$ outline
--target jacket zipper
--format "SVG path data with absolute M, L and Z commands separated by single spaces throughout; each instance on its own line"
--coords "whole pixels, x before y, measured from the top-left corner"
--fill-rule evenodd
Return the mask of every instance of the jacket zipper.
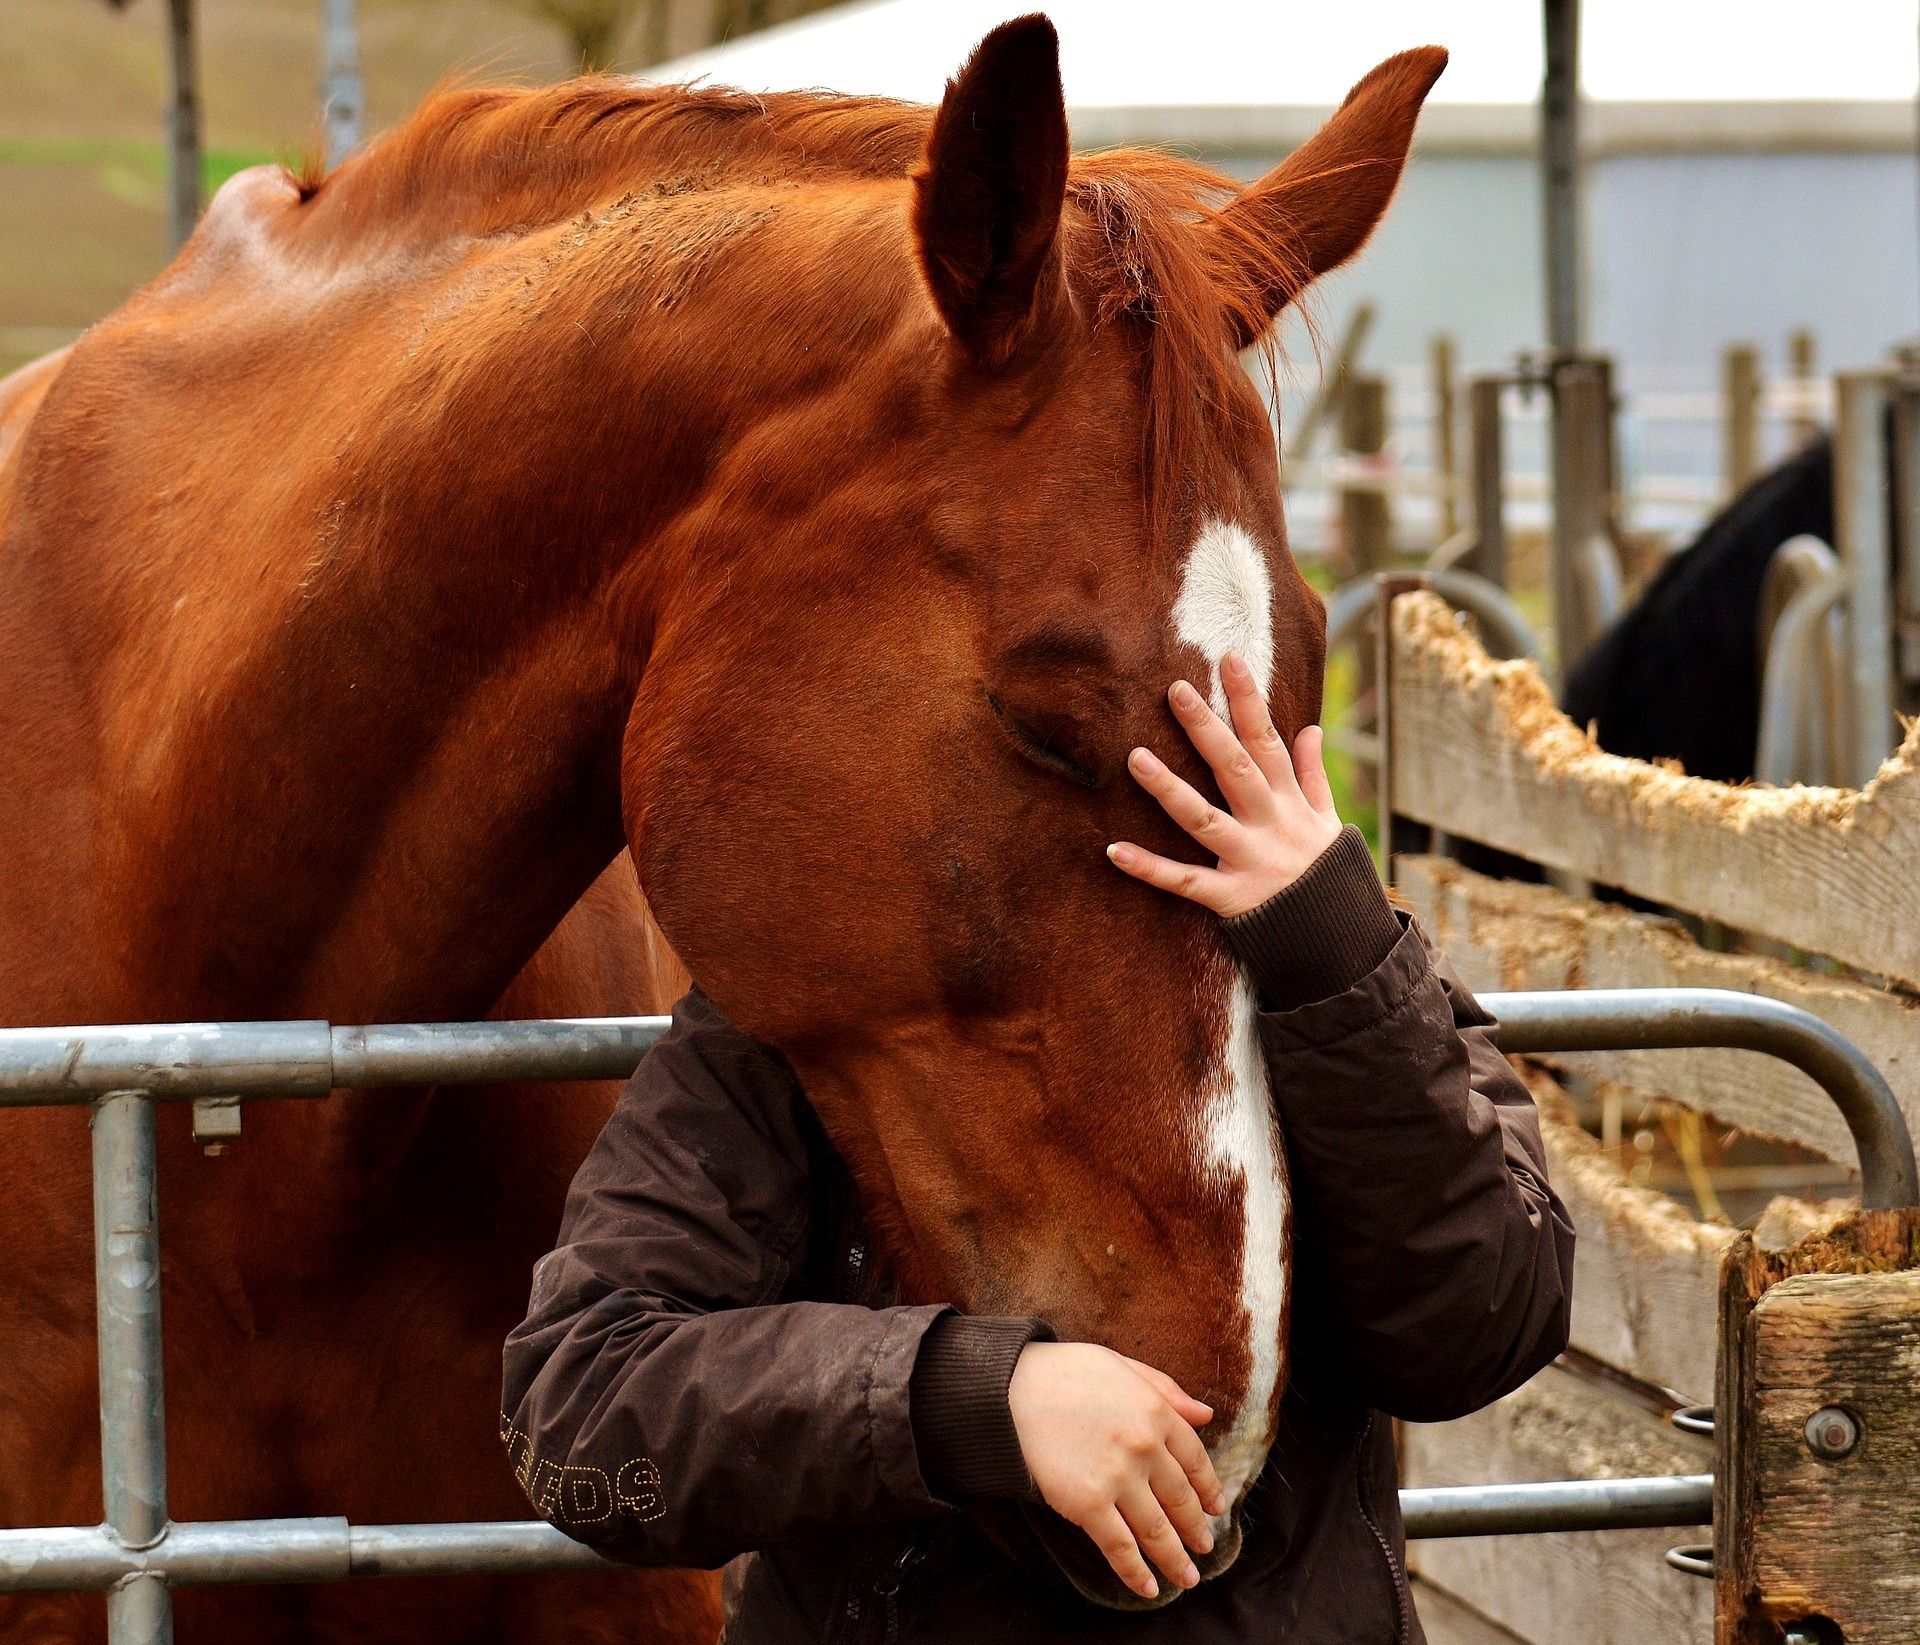
M 898 1598 L 902 1584 L 910 1571 L 924 1556 L 924 1551 L 917 1542 L 910 1542 L 897 1557 L 891 1570 L 875 1586 L 875 1593 L 884 1600 L 886 1617 L 883 1645 L 898 1645 L 900 1620 Z
M 1409 1645 L 1407 1610 L 1408 1599 L 1404 1574 L 1390 1544 L 1374 1518 L 1365 1481 L 1365 1470 L 1376 1413 L 1369 1411 L 1361 1432 L 1356 1459 L 1356 1499 L 1364 1521 L 1372 1534 L 1391 1574 L 1397 1645 Z
M 850 1245 L 847 1256 L 843 1295 L 845 1302 L 856 1303 L 860 1301 L 860 1291 L 866 1257 L 866 1244 L 857 1240 Z

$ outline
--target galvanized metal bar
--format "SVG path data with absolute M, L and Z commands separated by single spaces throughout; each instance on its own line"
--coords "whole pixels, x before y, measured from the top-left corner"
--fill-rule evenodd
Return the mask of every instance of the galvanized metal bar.
M 335 1581 L 351 1577 L 444 1575 L 608 1568 L 611 1562 L 541 1520 L 354 1526 L 341 1517 L 175 1523 L 150 1549 L 130 1549 L 104 1527 L 0 1531 L 0 1592 L 111 1590 L 150 1580 L 165 1587 Z
M 328 1024 L 316 1021 L 0 1029 L 0 1106 L 91 1102 L 109 1092 L 138 1090 L 160 1100 L 208 1096 L 325 1097 L 332 1085 Z
M 142 1092 L 121 1092 L 104 1097 L 94 1108 L 92 1147 L 101 1452 L 106 1529 L 127 1549 L 150 1548 L 167 1533 L 168 1516 L 159 1247 L 156 1210 L 156 1137 L 154 1101 Z M 108 1602 L 108 1634 L 111 1645 L 163 1645 L 172 1639 L 171 1603 L 164 1581 L 140 1576 L 112 1590 Z
M 338 1518 L 193 1522 L 174 1524 L 159 1544 L 147 1550 L 128 1549 L 103 1528 L 0 1531 L 0 1591 L 110 1590 L 130 1579 L 180 1586 L 332 1581 L 352 1577 L 449 1575 L 613 1568 L 612 1562 L 542 1521 L 353 1526 Z M 1712 1521 L 1712 1475 L 1686 1475 L 1607 1480 L 1410 1489 L 1399 1493 L 1409 1538 L 1703 1525 Z
M 1768 997 L 1718 989 L 1667 988 L 1489 993 L 1480 999 L 1499 1021 L 1502 1050 L 1528 1052 L 1721 1047 L 1759 1051 L 1792 1063 L 1820 1084 L 1842 1113 L 1860 1155 L 1863 1205 L 1869 1209 L 1920 1206 L 1920 1177 L 1906 1120 L 1889 1086 L 1868 1057 L 1847 1037 L 1810 1012 Z
M 1703 1474 L 1598 1480 L 1407 1489 L 1400 1492 L 1402 1515 L 1408 1539 L 1708 1525 L 1713 1518 L 1713 1475 Z
M 666 1016 L 334 1028 L 331 1037 L 332 1084 L 339 1089 L 448 1083 L 627 1078 L 671 1023 Z
M 671 1023 L 668 1017 L 632 1017 L 329 1028 L 323 1021 L 0 1029 L 0 1107 L 90 1102 L 108 1092 L 138 1089 L 161 1101 L 219 1096 L 313 1098 L 335 1089 L 451 1083 L 626 1078 Z

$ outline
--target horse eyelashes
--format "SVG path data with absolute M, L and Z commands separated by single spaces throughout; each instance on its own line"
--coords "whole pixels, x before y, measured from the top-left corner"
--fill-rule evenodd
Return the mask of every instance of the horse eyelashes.
M 1052 735 L 1038 732 L 1010 714 L 997 697 L 989 690 L 985 697 L 998 722 L 1020 753 L 1030 761 L 1085 788 L 1098 789 L 1100 780 L 1098 774 L 1058 747 Z

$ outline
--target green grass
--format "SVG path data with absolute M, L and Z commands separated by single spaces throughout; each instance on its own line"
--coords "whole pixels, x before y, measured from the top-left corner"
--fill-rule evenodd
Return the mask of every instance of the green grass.
M 145 190 L 163 190 L 167 171 L 167 154 L 161 143 L 17 138 L 0 138 L 0 165 L 87 166 L 110 194 L 124 198 L 131 190 L 145 200 Z M 293 152 L 278 153 L 262 150 L 214 149 L 202 156 L 202 187 L 208 197 L 237 172 L 265 163 L 298 164 L 300 156 Z M 155 197 L 152 209 L 164 209 L 164 197 Z
M 1360 827 L 1371 848 L 1378 848 L 1378 811 L 1371 774 L 1354 757 L 1329 747 L 1326 758 L 1327 771 L 1336 806 L 1342 821 Z M 1355 648 L 1347 645 L 1328 658 L 1322 712 L 1322 725 L 1336 726 L 1350 714 L 1360 687 L 1359 657 Z M 1312 564 L 1302 568 L 1307 579 L 1325 598 L 1335 590 L 1335 580 L 1326 565 Z

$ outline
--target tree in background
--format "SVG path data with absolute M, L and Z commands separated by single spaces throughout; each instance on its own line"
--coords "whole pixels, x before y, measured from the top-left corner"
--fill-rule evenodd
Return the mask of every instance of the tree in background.
M 718 43 L 823 8 L 836 0 L 515 0 L 521 9 L 556 25 L 570 41 L 582 73 L 608 69 L 626 48 L 643 64 L 655 64 L 694 44 Z
M 656 33 L 663 34 L 672 0 L 520 0 L 521 8 L 554 23 L 566 36 L 573 48 L 582 74 L 596 72 L 611 66 L 617 45 L 637 16 L 646 12 L 646 33 L 650 40 Z
M 176 250 L 187 239 L 198 217 L 201 197 L 202 141 L 195 36 L 194 0 L 167 0 L 166 14 L 172 87 L 168 119 L 168 188 L 171 243 Z M 124 10 L 129 0 L 107 0 L 112 9 Z

